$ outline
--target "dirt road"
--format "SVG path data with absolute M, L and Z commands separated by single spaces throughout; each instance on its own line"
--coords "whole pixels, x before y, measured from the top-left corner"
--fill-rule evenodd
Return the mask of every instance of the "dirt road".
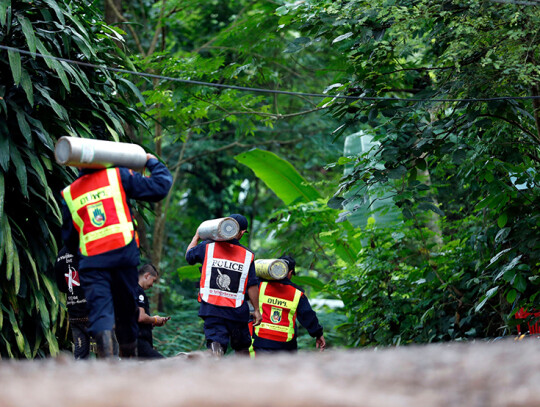
M 75 362 L 67 355 L 54 360 L 34 361 L 0 361 L 0 407 L 61 407 L 119 407 L 234 406 L 238 407 L 271 406 L 296 407 L 306 406 L 427 407 L 457 407 L 540 406 L 540 341 L 532 339 L 521 342 L 503 341 L 491 343 L 448 344 L 391 348 L 379 350 L 329 351 L 322 353 L 301 353 L 295 356 L 258 357 L 254 360 L 232 357 L 216 360 L 205 357 L 187 359 L 182 357 L 153 362 L 120 361 L 114 362 L 97 361 Z

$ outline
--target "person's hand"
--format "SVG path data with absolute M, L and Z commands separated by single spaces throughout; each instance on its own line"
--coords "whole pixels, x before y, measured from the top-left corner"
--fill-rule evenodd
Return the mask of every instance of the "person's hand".
M 162 326 L 171 318 L 169 317 L 162 317 L 157 315 L 155 316 L 154 317 L 154 326 Z
M 316 348 L 320 349 L 321 352 L 324 351 L 325 347 L 326 347 L 326 343 L 323 335 L 322 335 L 316 339 Z
M 253 317 L 254 321 L 253 326 L 259 326 L 262 321 L 262 316 L 259 310 L 257 309 L 255 309 L 253 313 Z
M 157 157 L 152 154 L 148 153 L 147 152 L 146 158 L 147 156 L 147 161 L 151 159 L 157 159 Z

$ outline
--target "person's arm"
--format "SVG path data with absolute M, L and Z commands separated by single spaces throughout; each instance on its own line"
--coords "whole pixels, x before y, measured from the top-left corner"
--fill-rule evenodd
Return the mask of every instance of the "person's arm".
M 249 266 L 247 286 L 247 293 L 250 301 L 254 309 L 253 316 L 254 326 L 259 325 L 262 321 L 262 316 L 259 309 L 259 280 L 256 274 L 254 262 L 252 261 Z
M 138 322 L 143 324 L 147 324 L 157 326 L 162 326 L 171 318 L 167 317 L 162 317 L 158 315 L 154 316 L 149 316 L 142 307 L 139 307 L 139 315 Z
M 316 315 L 315 311 L 312 309 L 306 296 L 302 295 L 297 308 L 297 319 L 300 324 L 305 328 L 312 337 L 316 338 L 316 347 L 322 351 L 326 346 L 326 342 L 323 335 L 323 328 L 320 324 Z
M 197 230 L 191 241 L 188 246 L 186 250 L 186 254 L 185 255 L 187 261 L 188 253 L 189 251 L 197 245 L 200 239 L 199 233 L 197 228 Z
M 253 326 L 258 326 L 262 321 L 262 315 L 260 314 L 259 307 L 259 289 L 258 285 L 252 285 L 248 287 L 248 293 L 249 299 L 254 308 L 253 314 L 254 320 Z
M 122 184 L 126 193 L 129 198 L 152 202 L 157 202 L 164 198 L 168 193 L 172 185 L 173 178 L 167 167 L 151 154 L 147 154 L 147 161 L 146 166 L 152 175 L 146 177 L 135 171 L 120 167 L 120 172 L 122 180 Z

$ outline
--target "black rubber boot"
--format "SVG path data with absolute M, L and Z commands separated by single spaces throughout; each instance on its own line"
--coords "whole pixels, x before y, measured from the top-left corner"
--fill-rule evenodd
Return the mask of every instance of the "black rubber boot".
M 119 347 L 120 358 L 135 358 L 138 356 L 137 347 L 137 341 L 136 341 L 126 344 L 120 344 Z
M 218 342 L 215 342 L 215 341 L 211 343 L 210 348 L 211 351 L 214 357 L 215 356 L 216 358 L 220 358 L 223 356 L 224 352 L 222 345 Z
M 111 359 L 114 357 L 113 346 L 113 332 L 110 330 L 106 330 L 98 333 L 95 338 L 96 342 L 97 353 L 97 357 L 101 359 Z

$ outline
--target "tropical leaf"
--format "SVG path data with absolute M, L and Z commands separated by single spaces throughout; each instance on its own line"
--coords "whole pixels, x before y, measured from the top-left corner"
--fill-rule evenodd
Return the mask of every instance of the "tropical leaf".
M 127 85 L 137 97 L 142 105 L 146 107 L 146 103 L 144 97 L 140 91 L 132 82 L 128 80 L 123 78 L 119 78 L 119 81 Z
M 5 194 L 5 180 L 3 172 L 0 171 L 0 219 L 4 218 L 3 217 L 4 212 Z M 1 262 L 1 256 L 0 258 L 0 264 Z
M 69 120 L 67 112 L 65 108 L 53 99 L 53 98 L 50 93 L 50 90 L 47 89 L 38 85 L 35 85 L 36 88 L 43 97 L 49 101 L 51 107 L 60 119 L 66 122 L 69 122 Z
M 10 341 L 7 340 L 3 334 L 0 334 L 0 336 L 3 340 L 6 351 L 10 358 L 14 358 L 13 351 L 12 353 L 11 345 Z
M 307 182 L 288 161 L 284 160 L 273 153 L 268 151 L 255 149 L 235 156 L 235 159 L 248 167 L 287 205 L 297 202 L 308 202 L 316 200 L 320 198 L 318 191 L 307 183 Z
M 3 250 L 6 256 L 5 260 L 6 260 L 5 264 L 6 270 L 6 279 L 11 281 L 13 270 L 13 266 L 14 250 L 13 241 L 11 233 L 11 228 L 7 216 L 2 217 L 2 231 L 4 242 Z
M 12 309 L 8 309 L 10 310 L 7 310 L 9 318 L 13 331 L 18 348 L 21 353 L 24 353 L 25 345 L 25 340 L 16 319 L 15 314 Z
M 8 15 L 7 11 L 10 7 L 11 5 L 11 1 L 9 0 L 4 0 L 0 1 L 0 25 L 5 26 L 7 21 Z
M 326 284 L 322 281 L 321 280 L 314 277 L 308 276 L 298 276 L 296 275 L 292 277 L 292 282 L 301 286 L 309 286 L 317 290 L 318 291 L 324 291 L 325 287 Z
M 35 105 L 34 104 L 33 85 L 31 81 L 31 79 L 26 69 L 23 69 L 21 75 L 21 85 L 26 94 L 28 100 L 31 106 Z
M 0 141 L 0 165 L 5 172 L 9 169 L 10 157 L 10 146 L 7 128 L 5 124 L 0 120 L 0 130 L 2 130 L 5 126 L 6 130 L 4 134 L 1 134 Z
M 26 166 L 23 160 L 17 147 L 12 144 L 11 152 L 10 156 L 12 161 L 15 166 L 17 177 L 19 181 L 21 188 L 22 193 L 25 198 L 28 198 L 28 190 L 27 175 Z
M 29 19 L 21 15 L 17 15 L 17 18 L 21 25 L 22 30 L 25 37 L 27 41 L 28 49 L 29 47 L 30 52 L 35 53 L 36 51 L 36 39 L 33 27 Z
M 39 312 L 41 316 L 41 323 L 43 324 L 44 328 L 48 330 L 50 327 L 50 317 L 48 308 L 42 293 L 38 291 L 36 294 L 36 302 L 38 309 Z
M 19 126 L 19 128 L 21 132 L 25 138 L 29 146 L 32 147 L 33 143 L 31 133 L 31 129 L 29 123 L 26 121 L 25 114 L 23 111 L 17 108 L 16 111 L 17 119 Z
M 197 281 L 201 278 L 201 273 L 199 269 L 199 266 L 195 265 L 189 265 L 187 266 L 183 266 L 177 269 L 177 273 L 180 280 L 184 280 Z
M 19 255 L 17 250 L 17 246 L 14 246 L 13 257 L 13 266 L 14 284 L 14 288 L 15 294 L 19 294 L 20 287 L 21 281 L 21 277 L 20 262 Z
M 58 19 L 61 23 L 63 25 L 65 25 L 64 11 L 63 11 L 55 0 L 44 0 L 45 3 L 55 12 Z
M 43 282 L 49 293 L 50 297 L 54 303 L 57 303 L 58 299 L 57 298 L 57 292 L 53 286 L 53 285 L 48 277 L 42 273 L 40 275 L 41 279 Z

